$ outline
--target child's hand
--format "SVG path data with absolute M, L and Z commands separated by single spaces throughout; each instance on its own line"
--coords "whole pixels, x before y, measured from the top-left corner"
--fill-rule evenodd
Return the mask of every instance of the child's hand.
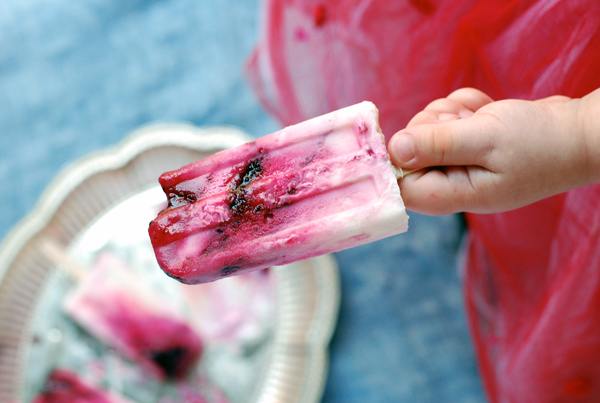
M 508 100 L 495 102 L 485 94 L 475 89 L 466 88 L 455 91 L 446 98 L 434 101 L 414 117 L 406 128 L 393 136 L 388 146 L 392 161 L 396 165 L 406 169 L 427 168 L 399 180 L 403 198 L 409 210 L 427 214 L 438 215 L 463 211 L 485 213 L 510 210 L 577 187 L 600 182 L 600 89 L 579 100 L 558 96 L 535 101 Z

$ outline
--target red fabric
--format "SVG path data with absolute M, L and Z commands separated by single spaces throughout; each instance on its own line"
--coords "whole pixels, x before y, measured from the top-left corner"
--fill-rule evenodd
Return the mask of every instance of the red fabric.
M 466 281 L 467 307 L 486 388 L 496 402 L 600 402 L 600 186 L 590 186 L 507 213 L 490 215 L 467 215 L 471 236 Z
M 265 107 L 286 125 L 367 99 L 379 107 L 382 127 L 388 138 L 429 102 L 461 87 L 470 86 L 486 91 L 494 99 L 512 98 L 535 99 L 556 94 L 580 97 L 600 87 L 600 3 L 596 0 L 326 0 L 265 0 L 262 38 L 248 63 L 248 78 Z M 508 213 L 488 215 L 466 214 L 471 236 L 464 284 L 467 310 L 486 391 L 492 402 L 600 402 L 600 186 L 587 186 Z

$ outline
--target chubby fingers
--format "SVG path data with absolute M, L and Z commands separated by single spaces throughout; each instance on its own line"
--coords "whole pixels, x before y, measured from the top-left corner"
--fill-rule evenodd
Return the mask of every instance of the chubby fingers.
M 483 92 L 473 88 L 462 88 L 455 91 L 448 95 L 447 99 L 455 101 L 459 103 L 464 106 L 464 108 L 468 109 L 474 112 L 478 110 L 482 107 L 492 102 L 493 102 L 492 98 Z
M 451 93 L 448 97 L 438 99 L 430 103 L 420 112 L 412 118 L 406 127 L 409 127 L 420 124 L 437 123 L 449 121 L 472 116 L 474 112 L 483 106 L 493 101 L 488 95 L 478 90 L 471 88 L 462 88 Z
M 468 110 L 462 105 L 459 102 L 445 98 L 441 98 L 432 102 L 422 111 L 416 114 L 410 121 L 407 126 L 408 127 L 423 124 L 430 124 L 460 119 L 461 114 L 465 117 L 473 112 Z
M 480 165 L 493 147 L 493 127 L 481 116 L 473 116 L 476 111 L 493 101 L 487 94 L 472 88 L 463 88 L 453 92 L 447 97 L 433 101 L 421 112 L 414 117 L 406 128 L 395 134 L 388 145 L 388 149 L 393 163 L 404 168 L 420 169 L 424 167 L 454 165 Z
M 442 215 L 460 212 L 489 212 L 481 207 L 486 205 L 484 198 L 486 194 L 478 187 L 494 181 L 495 174 L 479 167 L 449 167 L 439 170 L 420 171 L 404 178 L 399 184 L 403 200 L 407 209 L 419 213 L 430 215 Z
M 490 122 L 484 117 L 476 115 L 468 119 L 462 119 L 435 124 L 424 124 L 412 126 L 397 133 L 392 137 L 388 145 L 391 160 L 394 165 L 405 168 L 416 169 L 427 167 L 452 166 L 485 166 L 487 158 L 495 146 L 494 122 Z

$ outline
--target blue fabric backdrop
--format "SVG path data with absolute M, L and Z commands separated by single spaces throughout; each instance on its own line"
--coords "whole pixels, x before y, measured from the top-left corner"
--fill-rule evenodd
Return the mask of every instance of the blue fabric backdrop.
M 197 1 L 85 0 L 5 0 L 0 3 L 0 238 L 32 208 L 45 187 L 64 165 L 92 151 L 114 144 L 139 125 L 157 121 L 186 121 L 198 125 L 236 125 L 255 137 L 275 131 L 279 126 L 265 114 L 243 80 L 242 67 L 258 36 L 259 6 L 256 0 Z M 331 345 L 331 368 L 323 402 L 358 402 L 480 402 L 484 399 L 466 326 L 456 259 L 463 228 L 459 215 L 435 218 L 412 214 L 409 233 L 337 254 L 342 278 L 343 295 L 339 324 Z

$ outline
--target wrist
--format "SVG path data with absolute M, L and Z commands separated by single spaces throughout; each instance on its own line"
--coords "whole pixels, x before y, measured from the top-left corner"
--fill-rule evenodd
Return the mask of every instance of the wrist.
M 588 180 L 589 184 L 596 184 L 600 183 L 600 88 L 584 97 L 580 100 L 578 117 L 580 130 L 583 140 L 586 153 L 586 163 Z

